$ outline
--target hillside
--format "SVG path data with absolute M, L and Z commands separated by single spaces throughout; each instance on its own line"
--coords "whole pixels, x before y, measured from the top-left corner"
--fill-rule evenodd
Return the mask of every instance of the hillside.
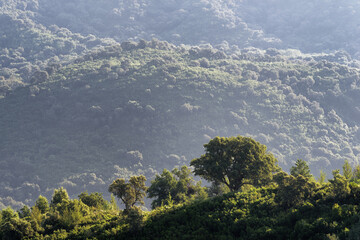
M 116 204 L 107 202 L 99 195 L 85 193 L 77 199 L 69 199 L 65 189 L 56 190 L 50 203 L 42 196 L 32 208 L 22 208 L 18 213 L 9 208 L 0 211 L 0 238 L 6 239 L 113 239 L 282 239 L 357 239 L 359 235 L 359 207 L 358 203 L 360 185 L 352 181 L 350 183 L 338 173 L 329 183 L 319 183 L 300 175 L 296 177 L 287 175 L 286 180 L 292 180 L 290 185 L 284 186 L 277 180 L 278 184 L 259 188 L 249 187 L 241 191 L 191 202 L 184 204 L 162 206 L 151 211 L 145 211 L 135 208 L 127 212 L 116 209 Z M 59 199 L 59 194 L 63 194 L 63 198 Z M 86 197 L 93 196 L 92 201 Z
M 163 0 L 109 1 L 37 0 L 1 0 L 0 5 L 0 11 L 19 12 L 22 19 L 25 15 L 35 23 L 46 27 L 57 26 L 85 36 L 91 34 L 98 38 L 112 38 L 119 42 L 143 39 L 149 40 L 153 37 L 176 44 L 187 44 L 194 45 L 209 43 L 223 50 L 230 50 L 235 48 L 254 47 L 265 49 L 271 47 L 283 49 L 292 48 L 308 53 L 318 53 L 345 50 L 353 57 L 360 58 L 360 48 L 358 42 L 360 35 L 360 6 L 358 1 L 354 0 L 343 2 L 334 0 L 328 1 L 324 0 L 305 3 L 293 0 L 289 1 L 277 0 L 254 1 L 250 0 L 238 1 L 228 0 L 224 1 L 208 0 L 165 1 Z
M 202 145 L 215 136 L 248 135 L 267 145 L 269 150 L 278 158 L 280 165 L 286 169 L 298 158 L 308 161 L 312 169 L 330 171 L 328 167 L 339 168 L 346 158 L 354 165 L 359 163 L 360 143 L 359 118 L 360 83 L 359 68 L 354 68 L 358 63 L 342 52 L 331 54 L 305 55 L 293 50 L 280 51 L 272 49 L 266 51 L 251 49 L 235 52 L 229 56 L 215 49 L 184 46 L 178 47 L 169 43 L 154 41 L 127 42 L 88 54 L 60 67 L 50 67 L 34 76 L 30 85 L 8 92 L 3 92 L 3 97 L 0 101 L 0 157 L 0 191 L 4 204 L 31 203 L 40 193 L 49 196 L 58 185 L 65 186 L 73 197 L 83 190 L 100 191 L 115 177 L 128 177 L 135 174 L 145 174 L 149 180 L 161 169 L 183 164 L 202 154 Z
M 308 53 L 315 52 L 319 53 L 340 50 L 345 50 L 354 57 L 359 58 L 360 50 L 358 42 L 360 35 L 360 6 L 358 1 L 354 0 L 344 2 L 334 0 L 328 1 L 324 0 L 306 3 L 293 0 L 288 1 L 280 0 L 265 0 L 258 1 L 250 0 L 238 1 L 228 0 L 224 1 L 206 0 L 167 1 L 163 0 L 110 1 L 36 0 L 21 1 L 16 0 L 1 1 L 2 5 L 17 11 L 32 13 L 31 19 L 45 26 L 55 25 L 69 29 L 71 32 L 85 35 L 92 34 L 98 37 L 111 37 L 120 42 L 130 39 L 145 39 L 149 40 L 153 37 L 173 43 L 197 45 L 203 43 L 209 43 L 222 49 L 252 47 L 265 48 L 274 47 L 283 49 L 294 48 Z
M 113 45 L 116 41 L 108 39 L 102 39 L 89 34 L 85 36 L 78 33 L 74 33 L 65 28 L 60 28 L 54 25 L 46 27 L 40 23 L 33 20 L 35 13 L 29 10 L 37 9 L 29 3 L 22 1 L 17 2 L 7 1 L 6 4 L 0 0 L 0 94 L 5 91 L 9 91 L 19 86 L 24 86 L 31 82 L 31 78 L 37 71 L 42 70 L 48 66 L 53 65 L 58 65 L 70 61 L 91 50 L 106 46 Z M 28 10 L 24 12 L 24 3 Z

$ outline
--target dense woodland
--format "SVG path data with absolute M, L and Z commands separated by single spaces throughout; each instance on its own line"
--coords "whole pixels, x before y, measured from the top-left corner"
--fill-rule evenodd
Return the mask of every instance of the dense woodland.
M 228 138 L 215 138 L 205 145 L 205 154 L 191 161 L 195 174 L 203 177 L 211 182 L 211 187 L 202 187 L 200 182 L 196 182 L 188 167 L 175 168 L 171 171 L 165 169 L 152 180 L 149 188 L 145 186 L 146 179 L 143 175 L 133 176 L 127 181 L 122 178 L 115 179 L 107 190 L 113 194 L 110 202 L 106 201 L 100 192 L 83 192 L 75 199 L 70 199 L 65 188 L 55 189 L 50 201 L 45 197 L 40 195 L 32 207 L 25 206 L 17 211 L 7 208 L 0 212 L 0 238 L 5 239 L 358 239 L 359 234 L 360 164 L 353 169 L 347 160 L 342 167 L 342 174 L 339 169 L 332 172 L 332 178 L 328 180 L 324 171 L 316 181 L 306 161 L 298 159 L 290 170 L 290 174 L 283 171 L 276 163 L 276 159 L 263 145 L 248 137 L 239 136 Z M 151 212 L 142 210 L 143 200 L 146 194 L 153 199 Z M 115 196 L 126 206 L 123 210 L 119 210 Z
M 310 239 L 355 239 L 359 229 L 358 204 L 360 145 L 360 15 L 360 3 L 355 0 L 346 1 L 326 0 L 305 3 L 293 0 L 224 0 L 131 0 L 0 0 L 0 211 L 0 236 L 4 239 L 27 237 L 37 239 L 99 239 L 125 237 L 131 239 L 178 238 L 193 239 L 197 237 L 224 239 Z M 258 173 L 259 165 L 244 162 L 233 164 L 239 168 L 223 179 L 220 174 L 227 172 L 226 166 L 216 162 L 211 171 L 205 167 L 208 159 L 222 159 L 220 155 L 214 158 L 205 155 L 213 148 L 228 146 L 227 150 L 234 154 L 238 148 L 224 143 L 235 139 L 229 136 L 250 137 L 263 145 L 259 149 L 272 155 L 264 157 L 270 161 Z M 237 152 L 232 160 L 247 159 L 242 152 Z
M 285 170 L 299 157 L 309 162 L 310 167 L 322 169 L 331 175 L 330 167 L 339 168 L 346 159 L 353 165 L 357 165 L 360 152 L 359 144 L 359 125 L 360 113 L 357 103 L 360 97 L 360 76 L 358 68 L 351 67 L 351 58 L 341 52 L 332 55 L 310 56 L 300 54 L 295 56 L 289 51 L 283 53 L 273 50 L 264 51 L 253 49 L 229 56 L 223 52 L 212 48 L 180 47 L 164 42 L 154 41 L 127 42 L 88 54 L 66 65 L 52 65 L 35 73 L 29 85 L 4 92 L 0 105 L 1 134 L 0 152 L 2 157 L 1 192 L 6 196 L 11 196 L 14 201 L 4 199 L 7 203 L 17 201 L 33 202 L 40 193 L 49 197 L 57 186 L 65 186 L 73 198 L 83 191 L 100 191 L 115 178 L 141 174 L 151 179 L 162 169 L 183 165 L 202 152 L 201 145 L 216 136 L 248 135 L 267 145 Z M 350 59 L 347 64 L 335 62 L 344 58 Z

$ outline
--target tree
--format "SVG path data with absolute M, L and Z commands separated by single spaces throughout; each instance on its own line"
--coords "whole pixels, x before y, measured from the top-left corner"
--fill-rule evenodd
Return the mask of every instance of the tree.
M 335 170 L 331 173 L 333 174 L 333 179 L 329 181 L 331 185 L 331 188 L 333 193 L 336 198 L 341 198 L 345 197 L 350 194 L 351 188 L 350 190 L 349 182 L 344 176 L 340 174 L 340 170 Z
M 18 213 L 20 218 L 25 218 L 30 217 L 31 213 L 31 212 L 30 208 L 26 205 L 24 205 L 20 210 Z
M 20 219 L 17 213 L 11 207 L 7 207 L 9 208 L 3 209 L 0 213 L 0 239 L 15 239 L 13 240 L 19 239 L 23 239 L 27 237 L 31 238 L 33 236 L 34 232 L 29 222 L 24 219 Z
M 149 198 L 156 198 L 152 203 L 152 208 L 158 207 L 164 204 L 168 204 L 170 201 L 176 204 L 188 201 L 197 198 L 201 198 L 207 195 L 205 189 L 206 188 L 201 187 L 201 182 L 195 182 L 191 174 L 190 170 L 187 166 L 183 166 L 180 168 L 174 168 L 171 172 L 166 169 L 164 169 L 161 175 L 156 175 L 155 179 L 151 183 L 151 185 L 148 190 L 148 194 Z
M 54 190 L 54 194 L 53 194 L 51 203 L 51 207 L 55 207 L 59 204 L 60 204 L 65 201 L 69 201 L 70 200 L 67 192 L 62 186 L 61 188 L 57 189 Z
M 110 205 L 110 209 L 113 210 L 118 210 L 118 206 L 117 205 L 116 200 L 113 194 L 111 194 Z
M 18 218 L 18 214 L 10 207 L 6 207 L 8 208 L 2 210 L 1 213 L 1 218 L 2 222 L 0 223 L 3 223 L 9 221 L 14 218 Z
M 17 218 L 13 218 L 8 221 L 0 225 L 0 235 L 1 239 L 11 240 L 32 239 L 33 239 L 35 233 L 33 229 L 32 228 L 30 223 L 24 219 Z
M 41 229 L 41 224 L 44 218 L 44 217 L 41 212 L 41 211 L 37 206 L 33 206 L 31 210 L 30 220 L 32 224 L 34 229 L 39 230 Z
M 72 200 L 68 202 L 64 201 L 62 204 L 60 213 L 60 217 L 59 221 L 63 227 L 68 228 L 72 228 L 82 222 L 85 216 L 89 214 L 89 207 L 83 203 L 83 202 L 76 199 Z
M 276 161 L 275 157 L 270 153 L 267 152 L 266 146 L 261 144 L 250 137 L 245 137 L 240 136 L 236 137 L 223 138 L 217 137 L 213 139 L 207 144 L 204 145 L 205 149 L 205 154 L 191 161 L 191 166 L 194 166 L 194 174 L 201 176 L 210 181 L 223 183 L 232 191 L 237 191 L 243 184 L 263 185 L 272 179 L 272 173 L 277 170 Z
M 301 159 L 297 159 L 296 163 L 295 161 L 295 166 L 292 166 L 290 170 L 291 175 L 296 176 L 301 175 L 307 178 L 311 178 L 313 177 L 311 173 L 310 174 L 310 169 L 306 161 L 305 161 Z
M 321 185 L 325 183 L 326 179 L 326 173 L 322 170 L 320 170 L 320 175 L 318 180 Z
M 343 168 L 343 175 L 349 182 L 353 177 L 353 171 L 351 166 L 348 161 L 349 160 L 345 160 L 344 164 L 342 168 Z
M 143 200 L 146 194 L 147 187 L 145 185 L 146 180 L 145 176 L 142 175 L 138 176 L 132 176 L 127 184 L 124 179 L 118 179 L 114 180 L 112 184 L 109 186 L 108 191 L 118 197 L 125 205 L 125 210 L 129 210 L 135 206 L 135 204 L 139 203 L 143 205 L 144 204 Z
M 295 206 L 301 204 L 313 195 L 316 188 L 316 183 L 309 178 L 302 176 L 304 175 L 298 174 L 297 176 L 289 175 L 285 172 L 281 171 L 274 176 L 274 180 L 278 185 L 278 192 L 276 196 L 277 200 L 283 205 L 287 207 Z
M 49 211 L 49 206 L 48 201 L 45 196 L 44 198 L 41 194 L 36 201 L 35 203 L 35 207 L 37 207 L 40 211 L 43 214 Z
M 102 193 L 98 193 L 96 192 L 89 195 L 87 192 L 83 192 L 78 196 L 81 201 L 85 204 L 90 207 L 101 208 L 105 209 L 109 208 L 108 202 L 103 198 Z
M 153 209 L 164 204 L 166 200 L 169 200 L 169 198 L 172 198 L 171 193 L 176 186 L 176 181 L 175 177 L 169 170 L 165 169 L 164 169 L 161 175 L 156 175 L 155 179 L 151 182 L 151 185 L 148 190 L 148 197 L 151 198 L 155 198 L 152 203 L 152 207 Z

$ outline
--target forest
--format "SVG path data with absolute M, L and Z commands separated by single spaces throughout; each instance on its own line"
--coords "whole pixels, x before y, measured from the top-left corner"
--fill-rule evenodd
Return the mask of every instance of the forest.
M 85 0 L 0 0 L 0 239 L 117 239 L 121 238 L 138 239 L 194 239 L 198 238 L 235 239 L 355 239 L 359 226 L 357 198 L 359 181 L 360 143 L 360 5 L 359 1 L 320 0 L 315 2 L 304 2 L 292 0 Z M 235 139 L 252 139 L 268 161 L 265 165 L 244 161 L 244 152 L 238 152 L 238 146 L 229 143 Z M 226 145 L 227 154 L 237 152 L 231 160 L 218 154 L 214 159 L 206 154 L 214 149 L 221 149 Z M 233 161 L 238 170 L 231 172 L 226 164 Z
M 353 169 L 346 160 L 341 169 L 333 170 L 331 180 L 322 171 L 318 180 L 313 176 L 306 161 L 298 159 L 290 169 L 290 174 L 283 171 L 277 164 L 276 158 L 267 150 L 266 146 L 249 137 L 238 136 L 226 138 L 216 137 L 204 145 L 206 153 L 190 162 L 194 174 L 202 177 L 212 184 L 208 187 L 202 187 L 201 181 L 196 181 L 189 167 L 185 165 L 170 171 L 165 169 L 152 180 L 150 187 L 145 187 L 146 177 L 142 175 L 132 177 L 127 181 L 123 178 L 118 178 L 109 185 L 108 190 L 112 194 L 110 201 L 105 200 L 100 192 L 82 192 L 77 199 L 71 199 L 64 188 L 55 189 L 50 201 L 41 194 L 31 208 L 25 206 L 16 211 L 9 207 L 0 211 L 0 238 L 5 239 L 218 239 L 358 239 L 360 232 L 359 202 L 360 196 L 360 164 Z M 143 200 L 146 195 L 152 199 L 152 211 L 144 210 L 141 206 L 145 205 Z M 119 211 L 116 198 L 126 207 Z

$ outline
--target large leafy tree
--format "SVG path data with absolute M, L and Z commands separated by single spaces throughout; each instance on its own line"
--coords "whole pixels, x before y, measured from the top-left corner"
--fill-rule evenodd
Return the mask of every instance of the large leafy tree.
M 198 158 L 192 160 L 191 165 L 195 168 L 194 171 L 195 175 L 201 176 L 210 181 L 223 183 L 232 191 L 237 191 L 242 185 L 246 184 L 261 185 L 272 179 L 273 172 L 277 170 L 276 159 L 272 154 L 268 152 L 266 146 L 261 144 L 250 137 L 237 136 L 237 137 L 222 138 L 218 137 L 211 139 L 209 143 L 204 145 L 205 149 L 205 154 Z
M 137 203 L 144 204 L 143 200 L 146 194 L 147 187 L 145 186 L 146 178 L 145 176 L 141 175 L 139 176 L 132 176 L 129 180 L 129 182 L 126 182 L 125 179 L 118 179 L 114 180 L 112 184 L 109 186 L 108 191 L 118 197 L 125 205 L 125 209 L 128 210 L 132 209 Z

